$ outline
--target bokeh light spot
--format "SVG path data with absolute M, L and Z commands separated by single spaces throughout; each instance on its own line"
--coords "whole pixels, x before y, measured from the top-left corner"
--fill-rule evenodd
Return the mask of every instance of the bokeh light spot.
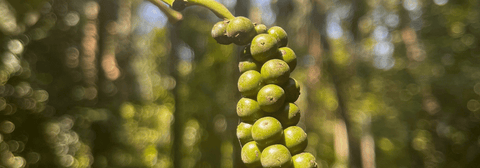
M 122 105 L 120 109 L 120 114 L 123 118 L 128 119 L 133 118 L 135 114 L 135 108 L 132 104 L 128 103 L 126 103 Z
M 394 28 L 398 26 L 400 19 L 398 15 L 396 14 L 390 14 L 386 16 L 385 19 L 385 25 L 386 23 L 389 27 Z
M 379 142 L 379 148 L 383 150 L 384 151 L 390 151 L 394 149 L 394 144 L 387 138 L 381 138 Z
M 451 28 L 451 32 L 455 34 L 455 35 L 462 34 L 464 33 L 465 29 L 465 24 L 461 22 L 456 22 L 452 24 Z
M 415 10 L 418 6 L 418 1 L 416 0 L 404 0 L 403 3 L 403 7 L 408 10 L 410 11 Z
M 6 100 L 2 97 L 0 97 L 0 111 L 4 110 L 5 109 L 7 105 Z
M 379 69 L 389 70 L 390 69 L 395 65 L 395 59 L 394 59 L 390 56 L 376 56 L 374 59 L 374 66 Z
M 25 167 L 26 163 L 26 161 L 23 157 L 19 156 L 15 156 L 17 157 L 14 157 L 14 163 L 12 167 L 16 168 L 20 168 Z
M 440 6 L 444 5 L 449 1 L 447 0 L 434 0 L 434 3 Z
M 64 21 L 67 26 L 74 26 L 79 22 L 80 18 L 79 14 L 78 13 L 73 11 L 74 12 L 70 12 L 64 17 Z
M 387 56 L 392 54 L 394 49 L 394 47 L 392 43 L 388 42 L 381 42 L 377 43 L 374 47 L 374 53 L 379 56 Z
M 20 43 L 20 40 L 16 39 L 15 39 L 8 41 L 7 47 L 13 54 L 17 54 L 17 55 L 22 53 L 24 49 L 24 47 L 21 41 Z
M 38 102 L 44 102 L 48 100 L 49 95 L 47 91 L 43 90 L 36 90 L 34 93 L 35 100 Z
M 84 7 L 85 15 L 87 18 L 93 20 L 91 19 L 96 19 L 98 14 L 99 10 L 100 7 L 98 3 L 94 1 L 90 1 L 86 3 Z
M 183 61 L 192 62 L 194 58 L 195 55 L 194 54 L 193 49 L 192 51 L 191 47 L 184 43 L 182 43 L 182 44 L 178 46 L 179 56 Z
M 476 111 L 480 109 L 480 102 L 478 100 L 472 99 L 473 100 L 469 100 L 467 103 L 467 107 L 470 111 L 474 112 L 472 111 Z
M 8 146 L 9 146 L 9 150 L 13 152 L 15 152 L 19 149 L 20 145 L 17 141 L 13 140 L 11 140 L 7 142 Z
M 37 163 L 40 159 L 40 154 L 36 152 L 30 152 L 26 154 L 26 159 L 27 163 L 32 164 L 33 164 Z
M 69 155 L 62 155 L 64 156 L 60 156 L 59 164 L 64 167 L 69 167 L 73 165 L 75 160 L 73 156 Z
M 2 121 L 0 124 L 0 131 L 3 133 L 8 134 L 12 133 L 15 129 L 15 124 L 10 121 L 6 120 L 7 121 Z
M 29 12 L 25 14 L 25 18 L 24 21 L 27 26 L 31 26 L 35 24 L 39 19 L 40 18 L 40 14 L 37 12 Z
M 328 37 L 335 39 L 336 39 L 340 38 L 343 34 L 343 31 L 340 25 L 338 24 L 340 23 L 334 22 L 329 22 L 327 25 L 327 33 Z
M 412 11 L 410 11 L 409 14 L 410 19 L 413 20 L 419 19 L 422 15 L 423 14 L 422 10 L 418 9 Z
M 215 130 L 218 132 L 224 132 L 227 128 L 227 121 L 224 115 L 218 114 L 220 115 L 218 115 L 214 117 L 214 122 Z
M 375 40 L 380 41 L 386 40 L 389 34 L 389 32 L 387 28 L 383 26 L 380 26 L 376 27 L 373 33 L 373 35 L 375 39 Z
M 69 47 L 66 51 L 66 57 L 65 62 L 66 66 L 70 68 L 74 68 L 78 66 L 79 62 L 79 57 L 80 53 L 78 49 L 75 47 Z
M 10 52 L 5 52 L 7 53 L 4 53 L 2 58 L 1 58 L 3 63 L 8 71 L 11 73 L 19 71 L 21 69 L 20 62 L 20 61 L 17 56 Z

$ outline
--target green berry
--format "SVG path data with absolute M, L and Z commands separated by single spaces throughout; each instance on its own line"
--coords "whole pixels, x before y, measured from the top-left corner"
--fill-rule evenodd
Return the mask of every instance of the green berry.
M 233 43 L 237 44 L 238 45 L 245 45 L 249 43 L 256 34 L 255 28 L 252 22 L 247 18 L 240 16 L 232 19 L 231 20 L 228 25 L 226 31 L 226 33 L 228 37 L 233 39 Z
M 176 1 L 173 1 L 172 6 L 173 9 L 177 11 L 181 11 L 185 9 L 187 5 L 186 1 L 180 0 Z
M 252 129 L 252 138 L 261 146 L 266 146 L 277 143 L 280 143 L 283 137 L 283 129 L 280 122 L 276 119 L 272 117 L 263 117 L 258 120 L 253 124 Z
M 263 167 L 268 168 L 285 168 L 292 167 L 292 158 L 290 153 L 286 147 L 282 145 L 278 144 L 274 145 L 272 145 L 267 147 L 262 151 L 261 156 L 261 163 Z
M 298 98 L 300 94 L 300 86 L 298 82 L 293 78 L 290 78 L 284 86 L 283 88 L 284 88 L 286 96 L 286 102 L 295 102 Z
M 259 71 L 260 67 L 259 69 L 259 63 L 257 62 L 252 58 L 251 59 L 247 59 L 240 62 L 239 61 L 239 65 L 238 65 L 240 73 L 243 73 L 249 70 L 252 70 Z
M 240 56 L 240 61 L 238 65 L 240 73 L 243 73 L 249 70 L 261 71 L 260 70 L 260 68 L 261 64 L 254 60 L 250 53 L 250 46 L 246 46 Z
M 281 59 L 286 62 L 289 66 L 290 68 L 290 72 L 292 72 L 295 68 L 297 64 L 297 60 L 296 55 L 292 49 L 287 47 L 281 47 L 283 48 L 279 48 L 279 50 L 281 54 Z
M 264 112 L 261 110 L 259 105 L 258 102 L 252 99 L 248 98 L 242 98 L 238 101 L 237 106 L 237 115 L 245 122 L 252 123 L 264 116 Z
M 272 59 L 264 63 L 261 69 L 261 73 L 264 83 L 269 84 L 276 84 L 280 85 L 283 84 L 288 81 L 290 74 L 290 69 L 287 63 L 284 61 L 277 59 Z
M 258 71 L 250 70 L 248 71 L 247 71 L 240 76 L 238 82 L 238 89 L 244 97 L 254 97 L 262 86 L 263 87 L 261 74 Z
M 312 154 L 304 152 L 293 156 L 292 159 L 293 164 L 293 168 L 317 168 L 317 164 L 315 160 L 316 160 L 314 156 Z
M 256 26 L 255 24 L 255 29 L 257 34 L 262 34 L 267 33 L 267 27 L 263 24 L 257 24 Z
M 278 47 L 286 47 L 288 42 L 288 39 L 286 31 L 282 28 L 278 26 L 273 26 L 275 27 L 271 27 L 268 31 L 268 34 L 273 35 L 271 36 L 275 37 L 278 42 Z
M 285 101 L 285 92 L 282 88 L 278 86 L 273 84 L 269 84 L 261 88 L 257 95 L 257 100 L 259 104 L 261 109 L 266 112 L 275 112 L 279 110 L 282 106 Z
M 297 126 L 290 126 L 284 130 L 284 135 L 285 145 L 288 149 L 290 152 L 290 153 L 294 155 L 304 151 L 308 143 L 307 135 L 303 129 Z
M 251 133 L 252 125 L 248 123 L 242 122 L 237 126 L 236 133 L 238 140 L 239 138 L 240 143 L 242 146 L 246 144 L 248 142 L 253 141 L 252 135 Z
M 260 160 L 261 154 L 262 154 L 260 149 L 255 141 L 252 141 L 247 143 L 242 147 L 241 154 L 241 158 L 243 162 L 247 167 L 254 168 L 261 167 L 261 163 Z
M 252 57 L 256 60 L 260 62 L 264 62 L 276 56 L 278 52 L 277 41 L 274 37 L 268 34 L 260 34 L 256 36 L 255 36 L 252 41 L 251 43 L 250 50 Z
M 284 108 L 281 109 L 277 112 L 272 114 L 272 116 L 279 120 L 282 124 L 282 127 L 285 128 L 296 125 L 299 122 L 301 114 L 299 109 L 298 106 L 293 103 L 285 103 Z
M 227 45 L 232 43 L 232 39 L 229 38 L 226 34 L 226 28 L 228 24 L 228 21 L 220 21 L 215 24 L 212 29 L 211 32 L 212 37 L 218 42 L 216 43 Z

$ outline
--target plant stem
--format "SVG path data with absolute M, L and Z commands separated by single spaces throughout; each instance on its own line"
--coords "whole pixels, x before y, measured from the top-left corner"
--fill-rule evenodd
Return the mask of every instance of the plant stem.
M 172 6 L 174 1 L 176 0 L 160 0 L 162 1 L 170 6 Z
M 225 6 L 220 3 L 215 1 L 216 0 L 187 0 L 187 6 L 193 5 L 197 5 L 205 7 L 209 9 L 218 17 L 224 19 L 233 19 L 234 17 L 234 16 Z
M 183 16 L 182 14 L 168 7 L 159 0 L 147 0 L 156 6 L 164 13 L 167 15 L 169 22 L 171 22 L 173 24 L 181 20 L 182 20 Z

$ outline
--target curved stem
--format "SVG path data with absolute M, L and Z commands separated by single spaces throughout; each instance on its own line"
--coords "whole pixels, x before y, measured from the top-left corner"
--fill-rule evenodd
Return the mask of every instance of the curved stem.
M 174 1 L 176 0 L 160 0 L 162 1 L 170 6 L 172 6 Z
M 205 7 L 209 9 L 218 17 L 224 19 L 233 19 L 235 16 L 222 4 L 213 0 L 187 0 L 187 6 L 194 5 L 199 5 Z
M 164 13 L 167 15 L 169 22 L 171 22 L 173 24 L 183 19 L 183 15 L 180 13 L 168 7 L 159 0 L 147 0 L 156 6 Z

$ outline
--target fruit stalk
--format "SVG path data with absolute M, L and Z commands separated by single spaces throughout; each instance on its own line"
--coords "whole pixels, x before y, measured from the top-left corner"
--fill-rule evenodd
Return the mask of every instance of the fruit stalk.
M 233 19 L 234 17 L 234 16 L 225 6 L 220 3 L 213 0 L 186 0 L 186 5 L 189 6 L 193 5 L 197 5 L 205 7 L 209 9 L 218 17 L 224 19 Z
M 233 19 L 234 15 L 222 4 L 213 0 L 161 0 L 169 5 L 175 10 L 180 11 L 184 9 L 185 7 L 190 6 L 197 5 L 202 6 L 209 9 L 211 11 L 218 17 L 222 19 Z M 153 3 L 158 3 L 160 0 L 148 0 Z
M 183 19 L 183 15 L 180 13 L 168 7 L 159 0 L 147 0 L 156 6 L 164 13 L 167 15 L 168 21 L 172 23 L 173 24 Z

